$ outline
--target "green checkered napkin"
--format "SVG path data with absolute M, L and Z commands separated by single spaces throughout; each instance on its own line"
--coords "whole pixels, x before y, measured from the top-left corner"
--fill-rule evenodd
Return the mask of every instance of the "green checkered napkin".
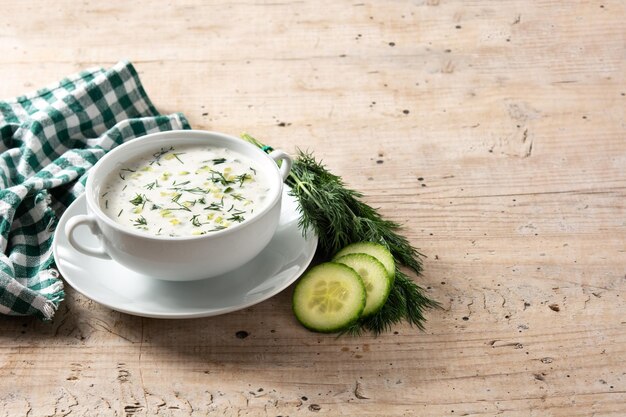
M 191 128 L 182 114 L 160 115 L 148 98 L 132 65 L 121 61 L 109 70 L 99 68 L 85 71 L 65 79 L 54 85 L 31 94 L 0 102 L 0 274 L 0 313 L 12 315 L 33 315 L 49 320 L 64 297 L 62 282 L 53 266 L 52 243 L 54 228 L 59 217 L 70 203 L 83 192 L 88 170 L 109 150 L 136 137 L 155 132 Z

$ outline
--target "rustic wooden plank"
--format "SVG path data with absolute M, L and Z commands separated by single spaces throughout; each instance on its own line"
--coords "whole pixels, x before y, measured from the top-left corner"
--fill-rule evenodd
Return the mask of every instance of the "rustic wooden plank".
M 620 1 L 449 1 L 441 0 L 366 2 L 298 1 L 183 1 L 157 7 L 151 2 L 56 2 L 53 6 L 29 0 L 17 3 L 0 0 L 0 98 L 20 95 L 89 66 L 109 66 L 121 59 L 130 59 L 140 73 L 147 92 L 162 112 L 185 112 L 194 127 L 238 134 L 244 130 L 288 152 L 308 148 L 385 215 L 404 224 L 405 235 L 427 256 L 419 284 L 444 307 L 429 313 L 425 332 L 401 324 L 384 336 L 339 337 L 309 333 L 297 324 L 290 311 L 291 289 L 251 308 L 219 317 L 179 321 L 144 319 L 111 311 L 70 290 L 54 321 L 0 317 L 0 415 L 202 416 L 207 415 L 326 415 L 619 416 L 626 414 L 626 321 L 623 317 L 626 294 L 626 60 L 625 4 Z

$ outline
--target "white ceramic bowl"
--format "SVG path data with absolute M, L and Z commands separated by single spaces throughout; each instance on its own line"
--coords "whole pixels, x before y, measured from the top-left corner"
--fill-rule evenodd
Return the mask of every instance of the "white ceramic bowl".
M 292 162 L 289 156 L 280 150 L 268 154 L 241 139 L 215 132 L 186 130 L 165 132 L 147 135 L 133 140 L 116 148 L 103 157 L 91 170 L 86 185 L 87 214 L 73 217 L 66 223 L 65 232 L 71 245 L 81 253 L 105 259 L 111 259 L 128 268 L 163 280 L 178 281 L 198 280 L 219 275 L 239 267 L 254 258 L 270 241 L 276 230 L 280 216 L 283 182 L 289 173 Z M 175 145 L 181 146 L 198 144 L 228 148 L 254 160 L 268 179 L 270 190 L 265 199 L 269 202 L 251 218 L 223 230 L 200 236 L 186 237 L 170 237 L 145 234 L 119 224 L 105 214 L 99 206 L 100 190 L 109 173 L 119 168 L 124 163 L 140 155 L 157 151 L 163 147 Z M 75 239 L 74 229 L 85 224 L 99 239 L 101 247 L 87 247 Z M 279 169 L 277 161 L 282 161 Z

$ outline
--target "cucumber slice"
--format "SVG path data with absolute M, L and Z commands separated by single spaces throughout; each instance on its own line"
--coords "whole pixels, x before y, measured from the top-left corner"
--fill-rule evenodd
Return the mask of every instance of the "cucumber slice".
M 298 321 L 307 328 L 314 331 L 329 333 L 337 331 L 349 326 L 360 318 L 366 303 L 366 292 L 363 282 L 357 273 L 349 267 L 340 263 L 327 262 L 310 269 L 298 282 L 295 288 L 293 296 L 293 311 Z
M 333 259 L 333 261 L 343 256 L 354 253 L 364 253 L 374 257 L 383 264 L 388 274 L 391 284 L 395 279 L 395 264 L 394 259 L 390 251 L 385 247 L 377 243 L 371 242 L 358 242 L 349 245 L 339 251 Z
M 354 253 L 340 257 L 333 262 L 344 264 L 357 272 L 363 281 L 366 291 L 366 303 L 362 314 L 363 318 L 374 314 L 380 310 L 386 301 L 391 288 L 391 281 L 389 280 L 387 272 L 383 264 L 374 257 L 363 253 Z

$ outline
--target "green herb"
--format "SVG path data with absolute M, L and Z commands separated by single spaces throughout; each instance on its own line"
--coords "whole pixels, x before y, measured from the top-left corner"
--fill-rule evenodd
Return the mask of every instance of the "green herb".
M 152 165 L 156 163 L 157 165 L 161 165 L 160 162 L 161 157 L 170 151 L 175 150 L 173 149 L 175 148 L 171 147 L 168 149 L 161 148 L 160 151 L 157 152 L 153 154 L 154 159 L 148 164 Z
M 200 187 L 196 187 L 192 188 L 170 188 L 180 191 L 187 192 L 193 194 L 207 194 L 209 191 Z
M 405 266 L 412 270 L 416 275 L 420 275 L 422 267 L 421 260 L 423 255 L 400 233 L 401 225 L 396 222 L 384 219 L 377 210 L 362 201 L 363 196 L 360 192 L 347 188 L 340 177 L 333 174 L 310 153 L 299 151 L 286 182 L 291 188 L 290 194 L 298 200 L 300 213 L 299 226 L 305 236 L 308 230 L 312 230 L 317 234 L 319 242 L 319 250 L 323 256 L 329 258 L 340 249 L 351 243 L 363 241 L 377 242 L 388 248 L 398 264 Z M 396 276 L 388 300 L 380 311 L 374 315 L 357 323 L 345 332 L 352 334 L 358 334 L 364 331 L 371 331 L 376 335 L 389 330 L 395 324 L 405 320 L 423 330 L 424 309 L 439 307 L 439 303 L 424 296 L 423 289 L 396 267 Z M 271 149 L 249 135 L 243 134 L 243 139 L 263 149 Z
M 226 219 L 229 221 L 235 221 L 240 223 L 244 221 L 246 219 L 241 215 L 245 213 L 246 212 L 237 212 L 230 215 L 232 216 Z
M 173 156 L 182 164 L 184 164 L 184 162 L 180 159 L 178 155 L 180 155 L 184 154 L 184 152 L 182 153 L 173 153 Z
M 208 206 L 203 209 L 207 210 L 213 210 L 218 211 L 222 209 L 223 209 L 223 200 L 221 204 L 219 203 L 213 202 Z
M 217 158 L 215 159 L 203 161 L 201 162 L 207 162 L 211 161 L 214 165 L 218 165 L 223 163 L 226 162 L 226 158 Z
M 168 208 L 168 210 L 178 210 L 191 211 L 191 209 L 178 201 L 182 195 L 181 193 L 178 193 L 174 195 L 171 200 L 172 202 L 179 206 L 180 207 L 172 208 Z
M 147 220 L 142 216 L 140 216 L 140 217 L 134 220 L 134 224 L 133 225 L 137 227 L 140 226 L 146 226 L 147 224 Z
M 127 184 L 125 185 L 124 186 L 122 190 L 123 192 L 127 187 L 128 185 Z
M 121 171 L 133 173 L 137 171 L 135 170 L 133 170 L 129 168 L 122 168 Z
M 240 201 L 244 200 L 244 197 L 240 194 L 236 193 L 232 193 L 231 196 L 234 199 L 238 201 Z
M 149 201 L 145 195 L 142 195 L 137 193 L 135 197 L 131 200 L 129 202 L 135 206 L 137 206 L 142 205 L 142 209 L 144 207 L 147 201 Z
M 144 187 L 148 189 L 148 190 L 152 190 L 155 187 L 159 188 L 158 180 L 156 180 L 151 183 L 145 185 Z
M 226 228 L 225 226 L 219 226 L 219 225 L 214 228 L 208 231 L 211 232 L 222 230 Z
M 101 193 L 101 197 L 104 197 L 110 192 L 108 191 L 102 194 Z
M 105 200 L 105 208 L 108 209 L 108 204 L 109 200 L 107 200 L 109 199 Z
M 197 227 L 201 227 L 202 225 L 202 224 L 198 218 L 198 217 L 197 213 L 196 215 L 193 215 L 190 220 L 193 225 L 193 226 Z
M 206 204 L 206 201 L 204 197 L 200 197 L 202 198 L 198 199 L 198 203 L 201 204 Z
M 125 180 L 125 175 L 124 177 L 120 171 L 118 174 L 121 179 L 124 180 Z
M 120 217 L 123 211 L 123 209 L 121 209 L 118 214 L 117 217 Z
M 250 179 L 251 177 L 246 173 L 245 173 L 236 177 L 236 180 L 239 181 L 239 186 L 241 187 L 246 179 Z
M 220 182 L 218 183 L 220 183 L 224 186 L 235 183 L 233 182 L 235 181 L 228 180 L 224 177 L 223 173 L 220 172 L 215 170 L 210 170 L 211 176 L 210 180 L 214 183 Z

